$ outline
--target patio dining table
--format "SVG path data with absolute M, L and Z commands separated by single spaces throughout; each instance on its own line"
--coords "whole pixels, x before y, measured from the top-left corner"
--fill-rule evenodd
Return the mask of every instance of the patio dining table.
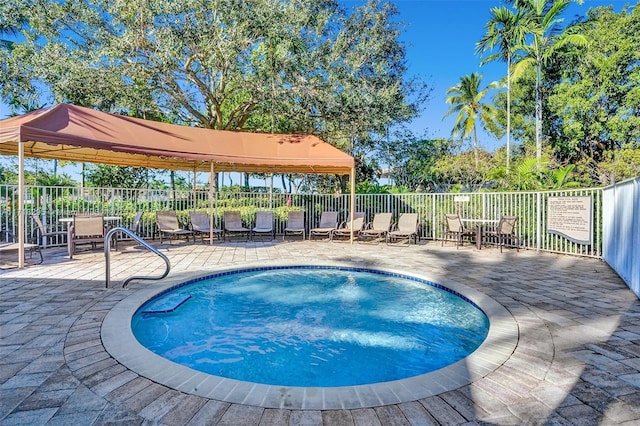
M 476 230 L 476 234 L 475 238 L 476 242 L 476 248 L 481 251 L 482 245 L 482 238 L 485 224 L 496 224 L 500 221 L 492 219 L 461 219 L 462 222 L 467 222 L 475 225 Z
M 121 221 L 123 217 L 119 216 L 104 216 L 105 223 L 106 222 L 112 222 L 112 223 Z M 64 217 L 57 220 L 62 223 L 68 224 L 73 222 L 73 217 Z

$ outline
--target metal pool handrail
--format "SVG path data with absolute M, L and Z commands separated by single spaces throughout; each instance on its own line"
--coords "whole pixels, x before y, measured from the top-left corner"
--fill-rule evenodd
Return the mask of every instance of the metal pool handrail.
M 136 279 L 143 280 L 159 280 L 164 278 L 170 273 L 170 262 L 166 255 L 164 255 L 128 228 L 120 227 L 115 227 L 108 231 L 105 237 L 105 245 L 104 243 L 105 251 L 106 273 L 106 288 L 109 288 L 110 282 L 110 257 L 111 237 L 117 232 L 122 232 L 126 234 L 143 246 L 160 257 L 165 261 L 166 267 L 165 272 L 159 276 L 132 276 L 124 280 L 122 287 L 125 288 L 129 282 Z

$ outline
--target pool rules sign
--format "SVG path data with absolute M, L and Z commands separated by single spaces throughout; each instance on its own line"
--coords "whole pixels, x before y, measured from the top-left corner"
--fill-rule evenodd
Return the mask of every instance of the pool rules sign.
M 593 226 L 592 215 L 592 197 L 588 196 L 576 196 L 574 197 L 549 197 L 547 205 L 548 209 L 547 214 L 547 232 L 559 235 L 566 238 L 571 241 L 579 244 L 592 245 Z

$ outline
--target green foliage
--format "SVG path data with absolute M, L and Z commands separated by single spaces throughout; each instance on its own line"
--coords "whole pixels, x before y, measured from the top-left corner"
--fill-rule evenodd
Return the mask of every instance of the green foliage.
M 608 163 L 615 155 L 614 151 L 623 149 L 640 150 L 640 32 L 640 6 L 630 10 L 626 9 L 616 14 L 609 8 L 591 9 L 586 20 L 573 26 L 568 30 L 578 30 L 590 40 L 589 48 L 585 50 L 570 46 L 558 51 L 554 61 L 549 64 L 547 74 L 554 78 L 548 105 L 551 125 L 549 135 L 556 157 L 564 162 L 592 164 L 593 170 L 591 182 L 601 184 L 610 181 L 612 171 L 609 164 L 600 166 L 602 162 Z M 614 173 L 620 179 L 636 176 L 640 163 L 634 162 L 627 171 L 623 168 Z
M 332 0 L 212 0 L 155 1 L 137 0 L 114 2 L 98 0 L 48 2 L 44 14 L 41 5 L 27 0 L 0 3 L 0 16 L 8 17 L 7 23 L 21 32 L 14 49 L 0 49 L 0 61 L 6 72 L 0 73 L 0 85 L 4 98 L 24 100 L 32 93 L 41 104 L 62 101 L 145 117 L 215 129 L 318 134 L 338 147 L 363 158 L 390 124 L 411 120 L 430 93 L 420 79 L 406 77 L 405 50 L 395 7 L 392 3 L 371 0 L 348 11 Z
M 480 88 L 480 83 L 483 76 L 477 73 L 472 74 L 461 77 L 459 84 L 448 89 L 446 101 L 451 107 L 447 112 L 444 117 L 455 114 L 455 122 L 452 131 L 452 136 L 455 138 L 459 137 L 463 140 L 471 137 L 473 142 L 474 157 L 476 169 L 479 169 L 479 159 L 477 133 L 477 120 L 482 124 L 484 128 L 490 131 L 498 128 L 494 125 L 495 117 L 495 109 L 491 104 L 483 103 L 483 100 L 489 90 L 499 87 L 499 83 L 494 82 L 482 90 Z
M 149 183 L 153 181 L 157 175 L 157 171 L 150 169 L 105 165 L 97 164 L 99 165 L 89 165 L 85 170 L 85 178 L 88 186 L 122 188 L 147 188 Z

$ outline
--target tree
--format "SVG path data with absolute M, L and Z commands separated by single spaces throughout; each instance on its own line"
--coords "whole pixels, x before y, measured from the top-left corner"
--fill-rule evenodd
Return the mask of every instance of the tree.
M 524 51 L 524 56 L 515 66 L 514 75 L 516 79 L 528 67 L 534 67 L 536 72 L 535 107 L 536 126 L 535 131 L 537 164 L 541 167 L 542 145 L 542 72 L 544 64 L 548 61 L 557 50 L 570 43 L 580 46 L 587 46 L 587 39 L 580 34 L 563 32 L 559 25 L 564 21 L 559 16 L 573 0 L 515 0 L 516 8 L 522 8 L 526 14 L 528 21 L 531 25 L 529 29 L 530 43 L 517 46 L 516 50 Z
M 614 13 L 612 8 L 593 8 L 588 13 L 587 18 L 575 24 L 590 42 L 588 49 L 568 45 L 558 51 L 545 70 L 552 87 L 547 102 L 550 121 L 549 139 L 557 158 L 564 162 L 570 162 L 578 165 L 578 170 L 585 174 L 585 185 L 606 184 L 618 180 L 637 176 L 640 162 L 633 163 L 633 156 L 622 151 L 640 150 L 640 35 L 637 30 L 640 26 L 640 8 L 637 4 L 633 9 L 624 9 L 619 13 Z
M 485 26 L 486 30 L 485 34 L 476 45 L 476 53 L 482 53 L 488 50 L 492 50 L 497 46 L 499 51 L 486 57 L 481 63 L 481 65 L 492 61 L 499 60 L 506 62 L 507 66 L 507 72 L 506 76 L 507 82 L 506 117 L 507 124 L 506 135 L 506 170 L 509 174 L 511 146 L 511 67 L 513 55 L 515 47 L 521 45 L 524 41 L 526 36 L 528 23 L 526 19 L 527 15 L 521 10 L 513 11 L 503 6 L 491 8 L 491 17 Z
M 154 180 L 157 172 L 151 169 L 105 165 L 90 165 L 85 171 L 85 177 L 89 186 L 101 187 L 140 188 L 146 188 L 149 182 Z
M 54 102 L 66 101 L 107 110 L 165 117 L 167 121 L 214 129 L 314 133 L 341 148 L 355 152 L 357 144 L 369 143 L 386 124 L 409 120 L 426 98 L 426 89 L 419 81 L 407 79 L 400 25 L 395 19 L 396 12 L 393 5 L 372 0 L 349 13 L 332 0 L 219 0 L 147 1 L 105 2 L 98 0 L 49 2 L 44 14 L 41 6 L 27 0 L 0 3 L 0 16 L 15 6 L 27 19 L 21 30 L 24 42 L 11 52 L 0 48 L 0 54 L 11 72 L 0 77 L 3 89 L 13 94 L 50 92 Z
M 456 118 L 452 132 L 453 137 L 459 137 L 464 140 L 472 135 L 475 167 L 477 171 L 479 167 L 479 161 L 477 135 L 477 125 L 476 120 L 479 118 L 482 124 L 485 129 L 495 129 L 495 110 L 492 105 L 482 102 L 489 89 L 493 89 L 499 87 L 498 82 L 493 82 L 485 88 L 480 90 L 481 75 L 477 73 L 472 74 L 461 77 L 459 84 L 448 89 L 446 101 L 451 107 L 444 117 L 456 114 Z
M 393 179 L 394 185 L 403 187 L 410 191 L 431 191 L 436 192 L 441 183 L 438 174 L 433 172 L 433 168 L 437 160 L 449 154 L 452 147 L 450 141 L 443 139 L 432 139 L 425 136 L 419 137 L 405 127 L 394 132 L 379 148 L 377 155 L 383 162 L 389 166 L 388 171 L 389 177 Z

